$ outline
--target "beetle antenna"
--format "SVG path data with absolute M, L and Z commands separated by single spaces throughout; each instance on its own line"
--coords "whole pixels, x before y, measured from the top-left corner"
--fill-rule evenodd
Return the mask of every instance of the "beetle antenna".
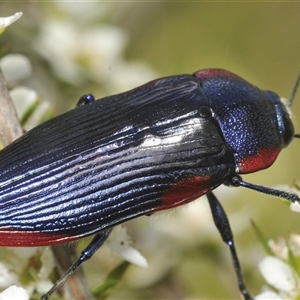
M 293 89 L 289 99 L 287 103 L 287 107 L 291 107 L 297 92 L 298 88 L 300 84 L 300 71 L 299 73 Z M 294 138 L 300 138 L 300 134 L 296 134 L 295 133 Z
M 299 203 L 300 205 L 300 197 L 294 193 L 288 192 L 270 187 L 269 187 L 258 185 L 243 181 L 241 177 L 239 176 L 235 176 L 226 182 L 226 185 L 237 187 L 241 186 L 250 189 L 269 195 L 276 197 L 285 199 L 292 203 Z
M 297 79 L 291 94 L 289 99 L 287 103 L 287 106 L 290 107 L 291 107 L 294 100 L 295 96 L 297 92 L 297 90 L 300 84 L 300 71 L 297 78 Z

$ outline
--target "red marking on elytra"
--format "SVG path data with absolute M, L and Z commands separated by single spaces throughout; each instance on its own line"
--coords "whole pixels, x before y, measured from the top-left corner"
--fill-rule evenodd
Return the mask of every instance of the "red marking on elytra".
M 228 77 L 242 79 L 241 77 L 233 73 L 226 70 L 220 69 L 203 69 L 205 70 L 201 70 L 194 73 L 195 76 L 202 79 L 216 77 Z
M 164 193 L 161 200 L 162 200 L 161 206 L 156 210 L 168 209 L 174 207 L 179 206 L 192 201 L 207 193 L 212 190 L 211 184 L 211 178 L 208 176 L 194 176 L 196 177 L 191 177 L 183 179 L 172 186 Z
M 45 233 L 33 231 L 19 231 L 7 228 L 4 229 L 0 228 L 0 246 L 15 247 L 24 247 L 47 246 L 62 243 L 69 242 L 78 239 L 78 236 L 72 236 L 64 234 L 55 234 Z
M 241 160 L 238 165 L 239 167 L 239 173 L 242 174 L 252 173 L 253 172 L 268 168 L 269 167 L 273 164 L 277 157 L 281 149 L 279 148 L 274 148 L 272 149 L 261 149 L 255 154 L 242 159 Z

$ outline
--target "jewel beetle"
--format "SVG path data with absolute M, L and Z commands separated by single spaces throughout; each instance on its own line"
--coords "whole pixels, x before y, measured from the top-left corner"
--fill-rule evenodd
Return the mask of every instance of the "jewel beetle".
M 81 97 L 76 108 L 52 119 L 32 129 L 0 152 L 0 246 L 42 246 L 68 242 L 91 235 L 96 235 L 76 262 L 42 299 L 46 300 L 76 269 L 81 263 L 90 258 L 104 242 L 115 225 L 140 216 L 182 205 L 205 195 L 208 199 L 215 224 L 223 240 L 229 247 L 238 281 L 239 289 L 245 299 L 252 299 L 246 288 L 233 240 L 233 235 L 225 212 L 212 191 L 222 184 L 233 186 L 242 186 L 294 202 L 300 202 L 295 194 L 245 182 L 240 175 L 254 172 L 270 167 L 276 159 L 281 150 L 289 144 L 294 136 L 294 130 L 289 111 L 292 101 L 285 103 L 276 93 L 261 90 L 231 72 L 219 69 L 205 69 L 190 75 L 179 75 L 157 79 L 127 92 L 97 100 L 91 94 Z

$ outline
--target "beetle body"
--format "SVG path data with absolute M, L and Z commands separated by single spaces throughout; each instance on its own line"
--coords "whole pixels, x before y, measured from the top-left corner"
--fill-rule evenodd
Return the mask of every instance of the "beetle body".
M 246 300 L 252 299 L 245 286 L 228 219 L 224 210 L 212 191 L 221 184 L 247 187 L 268 194 L 299 202 L 299 198 L 293 194 L 245 182 L 240 178 L 239 174 L 251 173 L 269 167 L 276 159 L 282 148 L 288 145 L 295 133 L 287 107 L 275 93 L 260 90 L 236 75 L 227 71 L 218 69 L 206 69 L 193 74 L 168 77 L 152 81 L 128 92 L 94 101 L 92 94 L 81 97 L 76 108 L 34 128 L 0 152 L 0 246 L 41 246 L 67 242 L 90 235 L 97 234 L 75 263 L 42 299 L 46 300 L 74 271 L 80 264 L 92 256 L 109 235 L 113 226 L 139 216 L 182 205 L 206 194 L 209 202 L 215 224 L 230 250 L 240 290 Z
M 282 138 L 283 124 L 289 129 L 287 141 L 292 138 L 293 128 L 285 108 L 277 96 L 260 90 L 228 71 L 210 69 L 201 71 L 194 74 L 169 77 L 156 80 L 126 93 L 109 97 L 76 108 L 36 127 L 0 152 L 0 246 L 40 246 L 69 241 L 92 234 L 138 216 L 173 207 L 189 202 L 207 193 L 238 173 L 250 173 L 270 166 L 286 142 Z M 278 105 L 282 116 L 277 123 Z

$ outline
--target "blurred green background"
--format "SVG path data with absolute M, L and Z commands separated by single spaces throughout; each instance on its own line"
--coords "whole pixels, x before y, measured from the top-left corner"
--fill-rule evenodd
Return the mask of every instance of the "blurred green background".
M 283 97 L 289 97 L 300 68 L 300 3 L 268 2 L 162 2 L 152 1 L 103 3 L 99 2 L 61 2 L 0 2 L 1 16 L 7 16 L 21 10 L 24 16 L 0 37 L 1 55 L 12 53 L 22 53 L 31 60 L 33 67 L 32 76 L 20 84 L 36 89 L 41 96 L 55 107 L 57 114 L 72 108 L 83 93 L 92 92 L 97 98 L 129 89 L 137 85 L 138 80 L 192 72 L 203 68 L 216 67 L 230 70 L 263 89 L 273 90 Z M 135 266 L 131 266 L 124 279 L 111 295 L 111 299 L 211 299 L 240 298 L 228 250 L 219 237 L 210 218 L 205 197 L 197 202 L 202 202 L 204 207 L 196 214 L 197 205 L 190 204 L 199 227 L 185 226 L 190 220 L 180 223 L 187 208 L 149 218 L 144 217 L 133 221 L 128 225 L 135 242 L 134 246 L 148 259 L 149 269 L 143 270 Z M 240 188 L 235 190 L 222 202 L 228 214 L 235 237 L 248 288 L 254 295 L 259 293 L 263 283 L 257 267 L 258 262 L 265 256 L 250 224 L 250 220 L 254 220 L 268 238 L 287 237 L 290 232 L 300 233 L 300 216 L 292 212 L 279 201 L 267 196 Z M 80 48 L 85 48 L 101 52 L 96 46 L 100 42 L 92 38 L 80 40 L 86 30 L 110 26 L 121 30 L 125 45 L 117 59 L 99 63 L 104 68 L 98 76 L 96 71 L 92 75 L 86 53 L 80 54 Z M 264 185 L 293 184 L 300 176 L 300 141 L 295 140 L 280 156 L 271 168 L 243 177 L 247 181 Z M 61 76 L 56 65 L 62 63 L 61 56 L 51 58 L 50 46 L 58 50 L 72 38 L 61 26 L 62 41 L 54 39 L 45 44 L 40 36 L 51 38 L 44 29 L 55 26 L 56 22 L 76 32 L 78 38 L 75 47 L 79 54 L 74 56 L 75 65 L 80 67 L 79 79 L 67 75 Z M 120 260 L 104 247 L 85 267 L 91 287 L 95 287 Z M 296 132 L 300 132 L 300 92 L 292 108 Z M 131 82 L 130 69 L 119 68 L 121 62 L 139 66 L 131 75 L 137 79 Z M 65 58 L 72 59 L 73 52 L 64 52 Z M 173 229 L 166 226 L 178 226 L 180 233 Z M 112 79 L 120 78 L 118 86 Z M 225 192 L 220 191 L 220 201 Z M 127 83 L 121 83 L 126 77 Z

